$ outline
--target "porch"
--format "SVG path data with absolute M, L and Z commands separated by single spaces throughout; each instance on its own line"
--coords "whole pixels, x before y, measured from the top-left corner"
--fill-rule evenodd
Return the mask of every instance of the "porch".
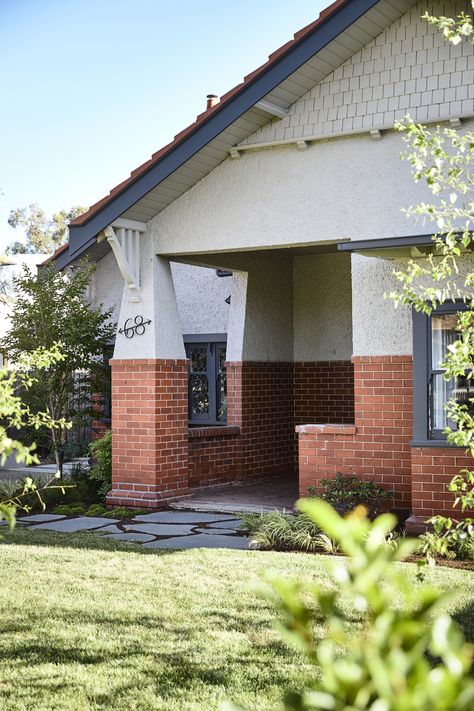
M 188 385 L 189 360 L 183 358 L 183 343 L 167 257 L 153 256 L 159 275 L 150 290 L 156 313 L 144 338 L 136 339 L 133 354 L 126 339 L 118 337 L 113 361 L 113 488 L 108 503 L 159 507 L 182 498 L 183 504 L 214 506 L 216 496 L 221 510 L 225 497 L 230 505 L 236 496 L 240 497 L 236 504 L 261 508 L 290 508 L 298 496 L 298 442 L 294 427 L 313 422 L 354 423 L 354 388 L 352 350 L 351 256 L 337 253 L 334 243 L 309 247 L 207 255 L 174 256 L 173 260 L 233 272 L 227 334 L 226 375 L 226 422 L 189 427 L 189 418 L 197 396 Z M 136 306 L 125 299 L 122 304 L 121 321 L 134 317 Z M 194 372 L 193 353 L 188 351 Z

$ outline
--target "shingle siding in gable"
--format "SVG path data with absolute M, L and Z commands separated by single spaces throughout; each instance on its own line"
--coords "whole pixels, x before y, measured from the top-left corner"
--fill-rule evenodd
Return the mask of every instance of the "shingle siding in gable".
M 281 120 L 274 120 L 243 141 L 241 145 L 364 130 L 393 127 L 395 120 L 409 114 L 420 122 L 474 113 L 474 47 L 466 43 L 455 46 L 448 44 L 439 32 L 420 18 L 427 5 L 423 1 L 331 74 L 292 106 L 287 117 Z M 465 3 L 438 2 L 429 4 L 430 13 L 452 15 L 459 9 L 465 9 Z

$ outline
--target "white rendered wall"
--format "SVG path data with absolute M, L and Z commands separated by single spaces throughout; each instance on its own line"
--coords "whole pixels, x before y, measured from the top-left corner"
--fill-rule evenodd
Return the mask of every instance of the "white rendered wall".
M 319 242 L 378 238 L 425 233 L 427 227 L 406 218 L 401 209 L 421 200 L 429 201 L 432 196 L 422 185 L 413 183 L 408 162 L 399 160 L 404 146 L 400 134 L 391 132 L 377 142 L 365 135 L 318 142 L 304 152 L 290 146 L 248 152 L 240 159 L 229 159 L 149 222 L 148 233 L 154 236 L 156 253 L 167 254 L 202 253 L 268 247 L 314 244 Z
M 280 361 L 287 362 L 293 360 L 293 319 L 292 262 L 291 258 L 276 256 L 248 255 L 248 271 L 240 271 L 235 273 L 229 322 L 227 361 L 256 361 L 275 362 Z
M 232 278 L 218 278 L 213 269 L 205 269 L 183 264 L 171 263 L 171 269 L 175 290 L 182 333 L 196 334 L 209 333 L 226 333 L 230 306 L 224 301 L 232 292 Z M 92 300 L 95 306 L 102 304 L 105 310 L 113 308 L 112 320 L 118 322 L 124 286 L 124 280 L 118 268 L 114 254 L 110 252 L 97 263 L 92 280 Z M 135 305 L 135 314 L 141 313 L 146 306 L 143 300 Z M 142 280 L 146 273 L 142 274 Z
M 294 361 L 347 360 L 352 356 L 351 261 L 350 255 L 344 253 L 295 257 L 293 264 L 294 308 Z
M 412 353 L 412 321 L 410 308 L 400 306 L 396 309 L 392 300 L 384 298 L 384 294 L 398 289 L 398 283 L 392 273 L 398 265 L 392 261 L 356 255 L 352 255 L 352 308 L 353 330 L 353 355 L 406 355 Z
M 171 268 L 176 294 L 182 332 L 187 334 L 226 333 L 229 319 L 229 305 L 224 301 L 231 295 L 232 287 L 232 277 L 217 277 L 215 270 L 202 268 L 184 264 L 172 263 Z
M 276 140 L 325 135 L 364 128 L 391 128 L 397 119 L 409 112 L 419 122 L 474 112 L 474 47 L 465 42 L 455 46 L 447 42 L 436 28 L 428 26 L 421 18 L 427 6 L 427 2 L 420 2 L 407 13 L 317 85 L 290 108 L 288 117 L 281 120 L 274 120 L 243 141 L 242 145 Z M 466 10 L 469 2 L 448 2 L 439 0 L 428 4 L 431 14 L 454 16 L 457 11 Z

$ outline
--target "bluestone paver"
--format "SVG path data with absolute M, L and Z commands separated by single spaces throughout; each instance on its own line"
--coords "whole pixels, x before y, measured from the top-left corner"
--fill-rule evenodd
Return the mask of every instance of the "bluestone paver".
M 224 528 L 218 529 L 208 527 L 210 528 L 197 528 L 193 530 L 197 533 L 201 533 L 209 535 L 235 535 L 235 529 L 222 529 Z
M 172 524 L 183 523 L 194 523 L 196 524 L 223 521 L 235 518 L 224 513 L 220 514 L 185 511 L 165 511 L 135 516 L 134 520 L 149 523 L 168 523 Z
M 158 540 L 143 544 L 145 548 L 168 549 L 183 550 L 197 548 L 220 548 L 243 549 L 248 549 L 248 539 L 242 537 L 236 536 L 196 534 L 191 536 Z
M 127 531 L 136 531 L 149 534 L 156 536 L 184 536 L 192 534 L 192 525 L 178 524 L 174 525 L 150 523 L 144 523 L 140 522 L 123 525 Z
M 27 523 L 37 523 L 48 522 L 63 519 L 67 517 L 65 515 L 51 514 L 36 514 L 34 515 L 24 516 L 16 520 Z
M 227 521 L 222 521 L 214 523 L 212 521 L 208 526 L 208 528 L 213 529 L 232 529 L 236 530 L 239 529 L 242 523 L 241 519 L 231 519 Z
M 129 531 L 131 532 L 124 532 L 108 534 L 104 538 L 116 540 L 132 541 L 142 543 L 148 542 L 154 540 L 154 536 L 142 533 L 138 533 Z
M 44 529 L 61 532 L 75 532 L 83 530 L 87 530 L 96 529 L 107 525 L 111 523 L 117 523 L 118 519 L 110 519 L 103 517 L 88 517 L 82 516 L 77 518 L 66 518 L 65 520 L 49 522 L 32 526 L 33 529 Z
M 100 528 L 100 532 L 115 533 L 123 533 L 123 530 L 116 525 L 115 524 L 111 524 L 102 528 Z

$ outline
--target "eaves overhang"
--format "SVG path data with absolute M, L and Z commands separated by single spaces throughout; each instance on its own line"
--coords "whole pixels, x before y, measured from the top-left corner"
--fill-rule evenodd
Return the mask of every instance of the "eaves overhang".
M 78 218 L 79 224 L 71 224 L 69 229 L 70 239 L 68 249 L 56 257 L 57 269 L 62 269 L 72 262 L 76 261 L 93 246 L 99 233 L 133 206 L 217 137 L 291 75 L 372 9 L 379 4 L 381 0 L 343 0 L 333 4 L 315 24 L 314 28 L 280 50 L 269 63 L 249 77 L 227 98 L 191 129 L 179 134 L 169 148 L 159 153 L 159 159 L 150 162 L 149 167 L 139 171 L 117 188 L 94 209 L 90 210 L 91 215 L 83 222 Z
M 338 251 L 358 254 L 369 257 L 391 259 L 411 257 L 420 257 L 436 249 L 433 234 L 423 234 L 421 235 L 400 236 L 396 237 L 372 239 L 366 240 L 356 240 L 349 242 L 341 242 L 337 244 Z

